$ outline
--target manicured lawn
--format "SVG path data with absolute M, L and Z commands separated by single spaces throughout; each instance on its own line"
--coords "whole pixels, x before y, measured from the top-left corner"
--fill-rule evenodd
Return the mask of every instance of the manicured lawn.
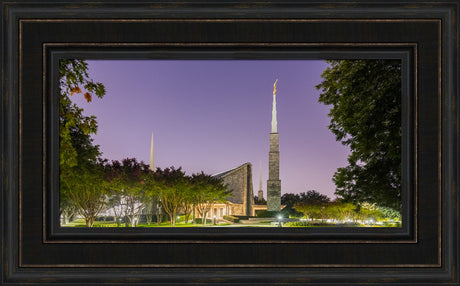
M 93 225 L 93 227 L 117 227 L 116 223 L 112 221 L 95 221 Z M 78 219 L 73 221 L 68 224 L 62 225 L 64 227 L 86 227 L 86 225 L 84 219 Z M 180 223 L 176 223 L 175 227 L 205 227 L 216 226 L 212 224 L 208 223 L 206 225 L 198 224 L 194 224 L 190 223 L 186 224 L 183 222 L 178 222 Z M 171 224 L 168 222 L 163 222 L 160 226 L 156 223 L 152 223 L 148 225 L 144 223 L 142 224 L 138 224 L 137 228 L 138 227 L 171 227 Z M 125 223 L 121 223 L 119 227 L 125 227 Z M 217 226 L 230 225 L 227 223 L 225 224 L 218 224 Z
M 207 223 L 206 225 L 198 224 L 193 224 L 190 222 L 186 224 L 183 222 L 178 222 L 174 227 L 278 227 L 278 225 L 273 225 L 267 222 L 262 222 L 255 224 L 237 224 L 223 223 L 215 225 L 211 223 Z M 282 226 L 285 227 L 336 227 L 342 228 L 345 227 L 400 227 L 400 224 L 396 223 L 388 223 L 381 225 L 361 225 L 324 223 L 317 225 L 313 224 L 305 225 L 294 225 Z M 116 223 L 112 221 L 95 221 L 92 227 L 117 227 Z M 84 219 L 78 219 L 68 224 L 61 226 L 66 227 L 86 227 Z M 160 226 L 156 223 L 152 223 L 148 225 L 144 223 L 138 225 L 137 227 L 147 228 L 150 227 L 171 227 L 171 224 L 168 222 L 163 222 Z M 120 227 L 124 228 L 126 224 L 122 223 Z

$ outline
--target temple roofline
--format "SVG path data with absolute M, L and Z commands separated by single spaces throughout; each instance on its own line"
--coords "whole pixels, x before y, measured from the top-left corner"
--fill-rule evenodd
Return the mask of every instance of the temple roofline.
M 243 167 L 247 167 L 245 166 L 250 165 L 252 166 L 253 165 L 249 162 L 247 162 L 243 164 L 234 168 L 218 173 L 212 175 L 212 177 L 216 177 L 219 178 L 228 174 L 230 174 L 235 171 Z

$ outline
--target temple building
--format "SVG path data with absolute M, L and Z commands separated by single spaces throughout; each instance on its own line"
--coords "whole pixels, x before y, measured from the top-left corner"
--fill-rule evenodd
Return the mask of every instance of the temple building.
M 228 189 L 232 191 L 232 196 L 227 198 L 226 202 L 214 204 L 211 210 L 207 215 L 207 219 L 222 219 L 225 215 L 248 216 L 255 216 L 257 211 L 269 210 L 270 211 L 281 211 L 281 182 L 279 178 L 279 135 L 277 129 L 276 89 L 277 79 L 273 88 L 273 98 L 272 115 L 269 150 L 269 177 L 267 181 L 267 205 L 254 204 L 253 177 L 252 164 L 248 162 L 234 168 L 219 173 L 212 176 L 222 179 L 224 184 L 228 184 Z M 152 132 L 149 168 L 155 170 L 153 134 Z M 257 195 L 258 199 L 263 199 L 262 180 L 262 175 L 260 170 L 259 185 L 259 189 Z M 195 216 L 200 217 L 196 209 Z

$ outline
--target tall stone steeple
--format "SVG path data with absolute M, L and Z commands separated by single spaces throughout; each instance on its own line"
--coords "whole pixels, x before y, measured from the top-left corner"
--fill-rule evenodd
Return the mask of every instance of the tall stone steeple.
M 149 165 L 149 169 L 153 171 L 155 171 L 154 156 L 154 146 L 153 137 L 153 133 L 152 131 L 151 142 L 150 156 Z
M 280 211 L 281 207 L 281 182 L 279 179 L 279 135 L 277 131 L 277 125 L 276 98 L 276 86 L 278 79 L 275 80 L 273 91 L 273 102 L 272 115 L 271 128 L 270 139 L 269 162 L 269 177 L 267 181 L 267 211 Z

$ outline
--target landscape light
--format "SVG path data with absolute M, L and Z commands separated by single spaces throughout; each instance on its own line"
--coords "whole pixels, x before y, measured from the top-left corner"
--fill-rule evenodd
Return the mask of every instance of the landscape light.
M 277 217 L 279 221 L 279 227 L 282 227 L 282 218 L 284 218 L 280 215 L 277 216 L 279 217 Z

